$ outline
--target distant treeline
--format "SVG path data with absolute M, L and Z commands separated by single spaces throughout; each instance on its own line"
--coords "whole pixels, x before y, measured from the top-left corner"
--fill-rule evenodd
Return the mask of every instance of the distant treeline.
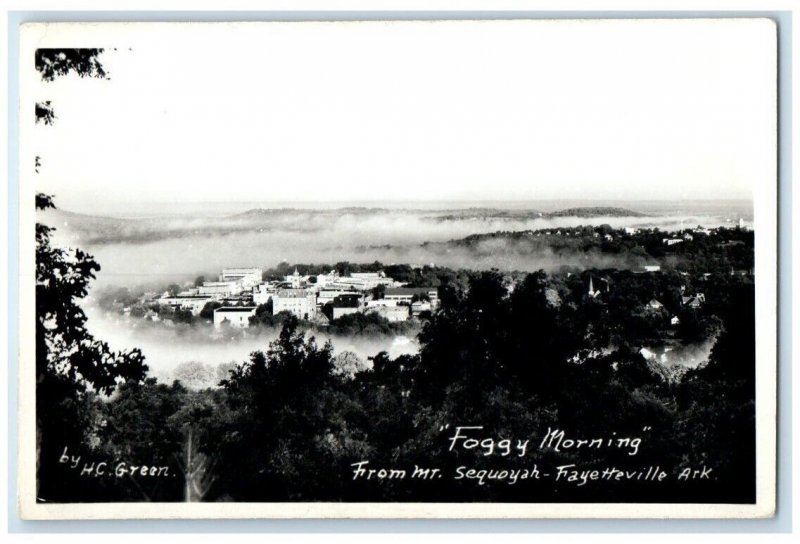
M 489 208 L 471 208 L 455 211 L 449 214 L 432 216 L 436 221 L 449 221 L 467 218 L 476 218 L 486 220 L 500 219 L 519 220 L 548 219 L 562 217 L 594 218 L 599 217 L 646 217 L 646 214 L 623 208 L 615 207 L 599 207 L 584 207 L 570 208 L 552 212 L 544 212 L 530 209 L 516 210 Z
M 637 229 L 633 232 L 602 225 L 544 229 L 533 231 L 504 231 L 473 235 L 438 245 L 446 247 L 462 247 L 477 253 L 498 251 L 499 247 L 518 254 L 538 254 L 549 252 L 555 257 L 593 253 L 617 259 L 620 265 L 657 264 L 695 274 L 710 273 L 728 273 L 732 270 L 752 270 L 754 265 L 754 231 L 735 228 L 721 228 L 708 232 L 702 230 L 664 231 L 657 229 Z

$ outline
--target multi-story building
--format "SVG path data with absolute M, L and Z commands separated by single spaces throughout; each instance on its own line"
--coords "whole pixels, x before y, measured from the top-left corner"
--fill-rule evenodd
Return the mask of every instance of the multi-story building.
M 202 286 L 198 287 L 198 295 L 212 295 L 229 296 L 236 295 L 242 292 L 243 288 L 241 283 L 237 281 L 220 281 L 216 282 L 204 282 Z
M 335 320 L 345 315 L 354 314 L 360 312 L 360 308 L 356 307 L 338 307 L 334 306 L 332 310 L 332 318 Z
M 396 285 L 393 279 L 385 276 L 384 272 L 365 272 L 361 273 L 352 273 L 348 276 L 335 278 L 335 280 L 327 285 L 332 288 L 350 288 L 363 291 L 370 290 L 380 285 L 390 287 Z
M 168 305 L 172 307 L 190 311 L 194 315 L 198 315 L 206 304 L 215 300 L 215 297 L 211 296 L 195 295 L 179 295 L 177 296 L 166 296 L 162 297 L 158 300 L 159 304 Z
M 345 315 L 361 312 L 362 303 L 362 295 L 359 293 L 351 293 L 338 296 L 333 300 L 332 307 L 332 317 L 334 320 Z
M 245 328 L 249 326 L 249 318 L 255 315 L 256 308 L 251 306 L 233 306 L 231 307 L 222 307 L 214 310 L 213 322 L 215 327 L 220 327 L 225 321 L 234 327 Z
M 384 298 L 382 299 L 376 299 L 370 300 L 366 302 L 366 307 L 369 309 L 381 307 L 395 307 L 398 305 L 397 300 L 388 300 Z
M 384 299 L 391 301 L 395 301 L 396 303 L 410 305 L 415 296 L 419 298 L 425 295 L 430 301 L 432 308 L 438 307 L 438 294 L 437 289 L 426 287 L 400 287 L 398 288 L 387 288 L 384 295 Z
M 294 315 L 300 319 L 312 319 L 316 316 L 317 308 L 316 298 L 315 294 L 304 289 L 281 289 L 273 297 L 273 315 L 285 311 Z
M 271 282 L 267 282 L 253 287 L 252 293 L 253 303 L 257 305 L 266 304 L 278 291 L 277 282 L 273 281 Z
M 274 294 L 269 292 L 265 289 L 263 290 L 259 288 L 261 286 L 253 288 L 252 295 L 253 303 L 256 305 L 267 304 Z
M 243 289 L 249 289 L 260 283 L 261 283 L 263 271 L 259 268 L 224 268 L 219 276 L 219 282 L 227 282 L 232 281 L 241 283 Z
M 331 303 L 338 297 L 342 295 L 354 294 L 358 294 L 357 292 L 351 289 L 321 289 L 317 294 L 317 302 L 318 306 L 323 306 L 327 303 Z

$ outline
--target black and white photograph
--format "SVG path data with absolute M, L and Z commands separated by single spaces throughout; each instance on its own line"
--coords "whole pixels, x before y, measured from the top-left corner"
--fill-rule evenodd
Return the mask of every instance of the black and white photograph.
M 773 516 L 775 508 L 777 85 L 776 26 L 768 18 L 685 19 L 363 21 L 230 23 L 30 23 L 20 29 L 20 510 L 25 519 L 300 517 L 546 518 L 598 517 L 751 518 Z

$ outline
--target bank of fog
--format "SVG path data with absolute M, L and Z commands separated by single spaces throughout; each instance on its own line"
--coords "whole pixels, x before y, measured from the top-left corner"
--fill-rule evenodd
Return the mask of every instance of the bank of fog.
M 104 285 L 124 285 L 130 287 L 161 281 L 166 282 L 192 279 L 201 273 L 213 277 L 223 267 L 246 266 L 273 267 L 281 262 L 331 264 L 343 261 L 362 263 L 377 261 L 385 263 L 434 264 L 453 268 L 518 270 L 531 271 L 542 269 L 549 271 L 565 265 L 582 268 L 629 267 L 642 264 L 621 261 L 599 254 L 556 254 L 542 249 L 532 250 L 524 244 L 488 240 L 473 248 L 445 242 L 482 232 L 531 230 L 589 224 L 610 224 L 615 227 L 648 225 L 674 229 L 683 221 L 700 221 L 697 217 L 629 218 L 600 217 L 589 220 L 577 218 L 502 222 L 494 220 L 427 221 L 412 215 L 357 218 L 345 215 L 323 227 L 314 225 L 309 229 L 293 230 L 275 225 L 274 229 L 211 235 L 187 234 L 149 241 L 103 243 L 81 242 L 81 246 L 95 256 L 102 266 L 97 282 Z
M 101 265 L 94 288 L 114 286 L 160 288 L 172 282 L 190 281 L 200 274 L 212 279 L 222 268 L 240 266 L 272 267 L 281 262 L 332 264 L 340 261 L 427 264 L 476 270 L 495 268 L 520 271 L 553 270 L 563 266 L 582 268 L 628 268 L 642 264 L 595 252 L 558 254 L 548 249 L 535 248 L 524 241 L 508 242 L 501 239 L 488 239 L 475 246 L 437 243 L 481 232 L 530 230 L 591 224 L 609 224 L 617 228 L 624 226 L 657 226 L 661 228 L 677 228 L 682 224 L 713 223 L 707 218 L 690 217 L 634 218 L 568 218 L 509 221 L 470 219 L 440 222 L 427 220 L 411 214 L 395 214 L 360 217 L 346 214 L 321 226 L 312 221 L 302 230 L 291 230 L 285 225 L 272 224 L 271 229 L 212 235 L 183 234 L 151 241 L 94 243 L 72 239 L 68 245 L 78 245 L 93 255 Z M 219 366 L 246 361 L 253 350 L 265 350 L 278 331 L 262 331 L 258 336 L 250 334 L 236 341 L 219 341 L 203 330 L 181 332 L 165 327 L 135 326 L 118 316 L 106 315 L 87 304 L 90 330 L 116 349 L 140 348 L 145 355 L 152 374 L 163 381 L 185 376 L 187 364 L 204 365 L 196 374 L 206 376 L 201 383 L 218 381 L 214 374 Z M 393 357 L 418 351 L 416 339 L 400 336 L 381 339 L 332 338 L 335 354 L 354 353 L 361 365 L 381 350 Z M 68 225 L 59 225 L 59 235 L 69 235 Z M 328 339 L 325 335 L 315 334 L 320 344 Z
M 183 329 L 133 320 L 117 315 L 107 313 L 93 306 L 87 306 L 88 328 L 96 337 L 108 342 L 113 350 L 141 349 L 152 376 L 165 383 L 179 378 L 186 386 L 193 388 L 213 387 L 228 376 L 228 371 L 237 365 L 248 360 L 252 351 L 266 351 L 270 342 L 276 339 L 279 329 L 259 329 L 254 333 L 229 339 L 213 336 L 207 328 Z M 388 352 L 391 357 L 418 352 L 418 344 L 415 338 L 403 336 L 372 338 L 345 337 L 334 337 L 310 330 L 306 335 L 313 335 L 320 346 L 331 339 L 338 372 L 349 373 L 372 366 L 368 358 L 382 351 Z

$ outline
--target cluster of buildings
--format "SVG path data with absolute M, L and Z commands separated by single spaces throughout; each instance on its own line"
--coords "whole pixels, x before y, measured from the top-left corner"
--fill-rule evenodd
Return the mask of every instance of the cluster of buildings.
M 595 277 L 590 274 L 586 294 L 589 299 L 600 300 L 605 295 L 611 292 L 611 282 L 610 278 L 606 277 L 597 278 L 597 283 Z M 697 292 L 694 294 L 686 294 L 686 286 L 682 286 L 680 290 L 681 298 L 681 306 L 687 308 L 698 309 L 704 305 L 706 301 L 705 294 L 701 292 Z M 666 306 L 656 298 L 652 298 L 648 303 L 644 305 L 643 311 L 652 314 L 656 314 L 667 311 Z M 669 320 L 671 325 L 676 326 L 681 322 L 677 315 L 671 315 Z
M 327 273 L 312 275 L 301 275 L 297 270 L 279 280 L 264 281 L 262 268 L 230 268 L 223 270 L 216 281 L 205 281 L 200 285 L 173 295 L 166 293 L 159 299 L 159 303 L 190 311 L 194 315 L 198 315 L 208 303 L 215 302 L 220 306 L 213 310 L 213 324 L 219 326 L 226 322 L 232 326 L 247 327 L 259 306 L 271 302 L 273 315 L 286 311 L 300 319 L 309 320 L 327 319 L 324 315 L 323 308 L 330 308 L 329 316 L 334 320 L 348 314 L 373 312 L 392 322 L 400 322 L 436 309 L 438 305 L 438 294 L 436 288 L 423 288 L 407 287 L 380 272 L 354 272 L 347 275 L 339 275 L 335 270 Z
M 171 306 L 177 309 L 187 310 L 197 316 L 208 303 L 237 299 L 237 302 L 241 302 L 242 294 L 247 292 L 262 282 L 262 268 L 229 268 L 223 270 L 216 281 L 204 281 L 201 285 L 180 292 L 176 294 L 165 293 L 158 299 L 159 304 Z

